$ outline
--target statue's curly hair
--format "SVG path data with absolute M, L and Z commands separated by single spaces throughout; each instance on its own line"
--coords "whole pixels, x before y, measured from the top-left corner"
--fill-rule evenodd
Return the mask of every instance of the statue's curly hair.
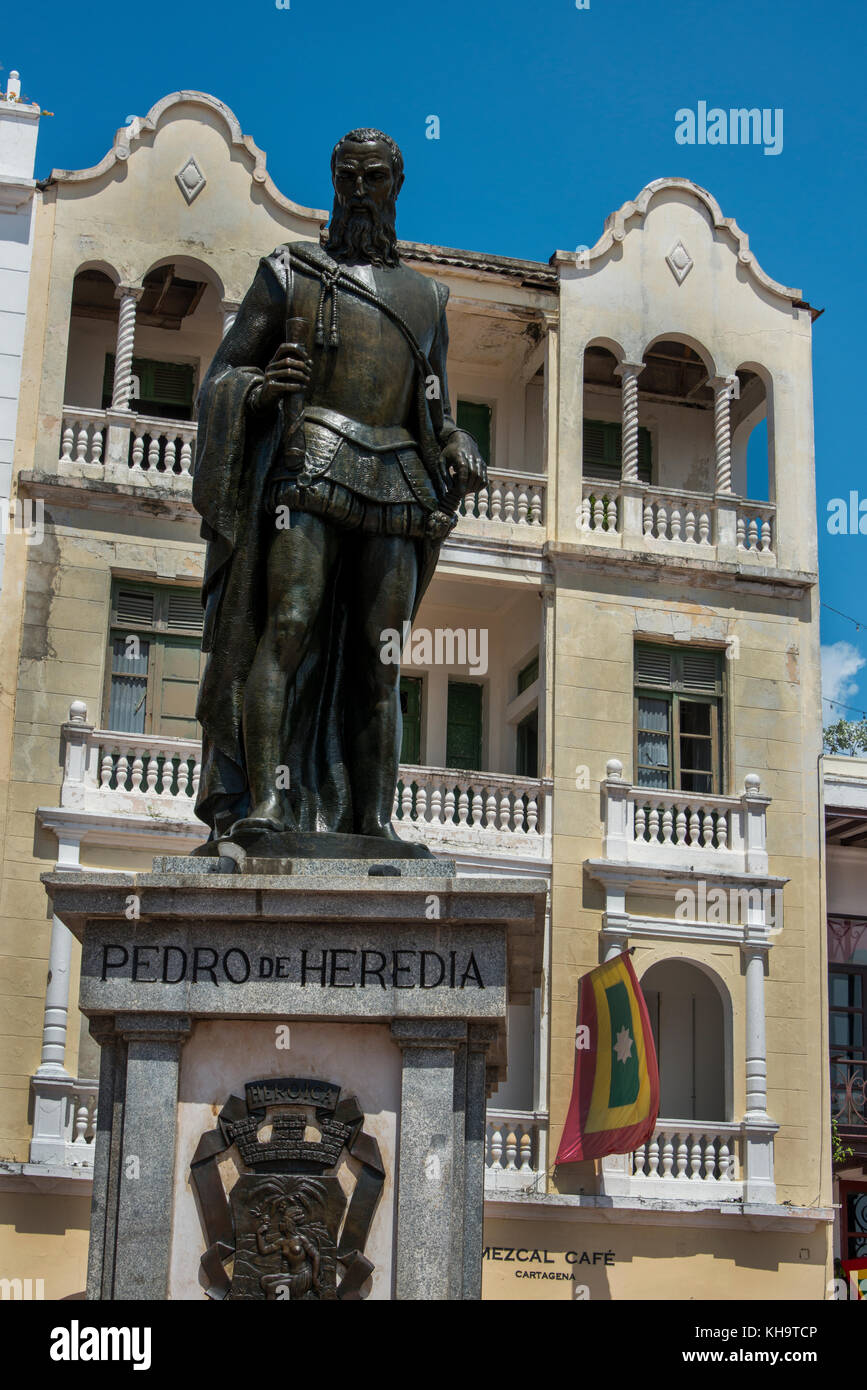
M 333 176 L 335 169 L 339 150 L 346 142 L 367 143 L 376 141 L 384 144 L 390 152 L 396 186 L 399 187 L 403 180 L 404 170 L 404 163 L 402 153 L 396 142 L 384 132 L 373 128 L 357 128 L 348 132 L 335 144 L 331 157 L 331 170 Z

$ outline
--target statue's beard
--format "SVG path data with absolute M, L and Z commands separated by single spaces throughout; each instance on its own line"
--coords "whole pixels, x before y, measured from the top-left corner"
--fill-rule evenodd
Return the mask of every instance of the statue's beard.
M 396 218 L 396 206 L 394 198 L 390 200 L 384 212 L 368 201 L 345 206 L 335 199 L 325 247 L 334 260 L 348 262 L 365 262 L 380 266 L 395 266 L 399 264 L 395 226 Z

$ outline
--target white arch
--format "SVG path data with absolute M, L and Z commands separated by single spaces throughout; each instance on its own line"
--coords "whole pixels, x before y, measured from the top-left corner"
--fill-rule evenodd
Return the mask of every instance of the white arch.
M 710 377 L 717 376 L 717 370 L 714 358 L 710 351 L 701 341 L 690 334 L 678 329 L 670 329 L 656 334 L 644 347 L 642 353 L 642 360 L 658 342 L 669 341 L 678 342 L 690 347 L 697 353 Z
M 734 1012 L 730 990 L 720 974 L 703 960 L 689 955 L 661 956 L 645 963 L 638 976 L 640 983 L 653 967 L 671 964 L 684 964 L 694 967 L 712 983 L 720 998 L 723 1021 L 723 1076 L 725 1117 L 718 1117 L 729 1121 L 734 1119 L 734 1065 L 733 1022 Z

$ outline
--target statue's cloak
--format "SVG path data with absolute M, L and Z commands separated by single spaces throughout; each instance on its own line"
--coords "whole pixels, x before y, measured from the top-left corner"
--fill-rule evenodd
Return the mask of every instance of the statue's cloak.
M 202 761 L 195 813 L 217 838 L 251 810 L 242 734 L 242 713 L 245 687 L 267 617 L 266 562 L 275 520 L 267 511 L 268 477 L 284 446 L 282 409 L 262 418 L 248 409 L 248 398 L 284 337 L 290 282 L 280 250 L 264 259 L 234 323 L 217 352 L 200 391 L 193 501 L 202 518 L 202 536 L 208 542 L 202 596 L 205 613 L 202 649 L 209 654 L 195 711 L 202 728 Z M 344 746 L 344 711 L 350 698 L 345 664 L 347 607 L 343 591 L 351 579 L 338 560 L 305 658 L 288 699 L 282 747 L 287 750 L 288 786 L 284 790 L 288 827 L 303 831 L 353 832 L 353 807 Z M 454 424 L 450 417 L 445 374 L 447 339 L 444 311 L 448 288 L 436 284 L 441 319 L 431 360 L 443 384 L 442 399 L 429 402 L 416 365 L 415 411 L 410 425 L 444 508 L 453 508 L 429 462 Z M 413 619 L 436 566 L 442 539 L 417 540 L 419 578 L 413 605 Z M 331 261 L 315 247 L 316 259 Z

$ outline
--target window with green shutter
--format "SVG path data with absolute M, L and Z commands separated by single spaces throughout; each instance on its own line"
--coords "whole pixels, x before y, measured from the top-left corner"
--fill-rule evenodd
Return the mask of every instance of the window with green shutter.
M 138 390 L 131 400 L 131 406 L 137 413 L 164 418 L 188 420 L 192 418 L 195 392 L 195 367 L 191 364 L 175 363 L 134 357 L 132 365 L 132 374 L 138 384 Z M 107 408 L 112 401 L 115 361 L 114 353 L 106 355 L 103 388 L 103 408 Z
M 723 653 L 693 648 L 682 650 L 636 642 L 634 669 L 635 703 L 635 762 L 637 786 L 719 794 L 723 788 L 722 739 Z
M 199 731 L 194 711 L 205 659 L 200 650 L 203 620 L 199 588 L 153 586 L 116 579 L 112 591 L 105 703 L 105 727 L 120 732 L 156 734 L 180 738 L 197 738 Z
M 538 653 L 530 662 L 519 671 L 517 678 L 517 693 L 520 694 L 526 690 L 538 679 L 539 673 L 539 658 Z
M 468 770 L 482 770 L 482 687 L 479 683 L 450 681 L 448 687 L 446 767 Z
M 402 736 L 400 758 L 401 764 L 420 765 L 421 759 L 422 678 L 401 676 L 400 683 L 400 701 L 402 721 Z
M 608 482 L 619 482 L 621 477 L 622 441 L 622 428 L 620 423 L 585 419 L 583 423 L 583 472 L 585 477 Z M 638 475 L 640 481 L 650 484 L 652 471 L 651 446 L 650 432 L 643 426 L 638 427 Z
M 458 400 L 456 410 L 456 422 L 458 427 L 469 432 L 474 438 L 487 465 L 491 464 L 492 408 L 484 404 Z
M 538 777 L 538 707 L 518 723 L 516 730 L 516 772 L 518 776 L 533 778 Z

